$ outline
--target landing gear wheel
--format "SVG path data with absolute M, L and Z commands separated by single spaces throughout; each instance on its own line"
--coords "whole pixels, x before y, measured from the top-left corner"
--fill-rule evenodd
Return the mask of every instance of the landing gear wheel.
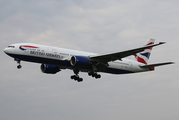
M 83 78 L 81 78 L 77 75 L 73 75 L 72 74 L 71 79 L 73 79 L 78 82 L 82 82 L 83 80 Z
M 74 76 L 71 76 L 71 79 L 74 79 Z
M 96 79 L 101 78 L 101 75 L 97 74 L 95 77 Z
M 17 68 L 20 69 L 23 67 L 20 65 L 21 60 L 17 58 L 13 59 L 16 61 L 17 61 L 18 65 Z
M 77 80 L 78 82 L 79 77 L 78 76 L 74 76 L 74 80 Z
M 79 74 L 79 70 L 78 69 L 74 69 L 73 71 L 75 75 L 73 75 L 72 74 L 71 79 L 73 79 L 78 82 L 82 82 L 83 80 L 83 78 L 80 78 L 78 74 Z
M 20 65 L 18 65 L 17 68 L 20 69 L 23 67 Z
M 81 82 L 83 81 L 83 78 L 80 78 L 76 81 Z
M 101 78 L 101 75 L 96 73 L 97 72 L 88 72 L 88 75 L 96 78 L 96 79 Z
M 89 72 L 88 75 L 91 76 L 92 76 L 92 72 Z

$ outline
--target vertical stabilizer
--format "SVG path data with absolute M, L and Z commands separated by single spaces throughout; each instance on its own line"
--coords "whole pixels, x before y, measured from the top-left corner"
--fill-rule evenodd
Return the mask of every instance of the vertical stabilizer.
M 151 48 L 145 49 L 143 52 L 137 53 L 135 57 L 138 62 L 142 63 L 147 64 L 152 50 L 152 46 Z M 145 46 L 152 45 L 154 44 L 155 40 L 156 39 L 150 39 L 145 45 Z

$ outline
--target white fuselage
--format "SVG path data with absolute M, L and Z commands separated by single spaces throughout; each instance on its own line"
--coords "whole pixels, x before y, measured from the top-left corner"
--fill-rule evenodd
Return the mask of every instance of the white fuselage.
M 10 56 L 16 59 L 19 59 L 23 61 L 34 62 L 38 63 L 55 65 L 59 67 L 61 69 L 77 69 L 69 63 L 72 56 L 79 56 L 90 57 L 98 55 L 100 55 L 96 53 L 92 53 L 74 50 L 67 49 L 49 46 L 36 44 L 28 43 L 20 43 L 16 44 L 13 44 L 4 49 L 4 52 Z M 140 65 L 145 65 L 142 63 L 140 63 L 136 61 L 123 58 L 122 60 L 119 60 L 108 62 L 108 66 L 105 68 L 97 72 L 102 72 L 116 74 L 134 73 L 139 72 L 150 71 L 149 69 L 145 69 L 140 67 Z M 93 70 L 93 67 L 89 67 L 85 68 L 79 68 L 80 71 L 88 72 Z

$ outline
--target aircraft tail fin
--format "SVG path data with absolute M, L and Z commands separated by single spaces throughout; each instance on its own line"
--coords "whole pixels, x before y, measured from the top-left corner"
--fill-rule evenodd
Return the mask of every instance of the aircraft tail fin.
M 141 63 L 147 64 L 150 56 L 151 54 L 152 48 L 153 47 L 149 48 L 146 49 L 142 52 L 136 54 L 135 57 L 136 60 Z M 145 46 L 152 45 L 154 44 L 155 40 L 156 39 L 150 39 L 145 45 Z

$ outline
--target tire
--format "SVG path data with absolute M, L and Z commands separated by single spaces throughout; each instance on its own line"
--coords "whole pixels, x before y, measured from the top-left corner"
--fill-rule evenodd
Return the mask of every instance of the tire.
M 82 82 L 83 80 L 83 78 L 79 78 L 78 81 L 78 82 Z
M 101 75 L 97 74 L 95 77 L 96 79 L 101 78 Z
M 71 76 L 71 79 L 74 79 L 74 76 Z
M 23 67 L 20 65 L 18 65 L 17 68 L 20 69 Z

